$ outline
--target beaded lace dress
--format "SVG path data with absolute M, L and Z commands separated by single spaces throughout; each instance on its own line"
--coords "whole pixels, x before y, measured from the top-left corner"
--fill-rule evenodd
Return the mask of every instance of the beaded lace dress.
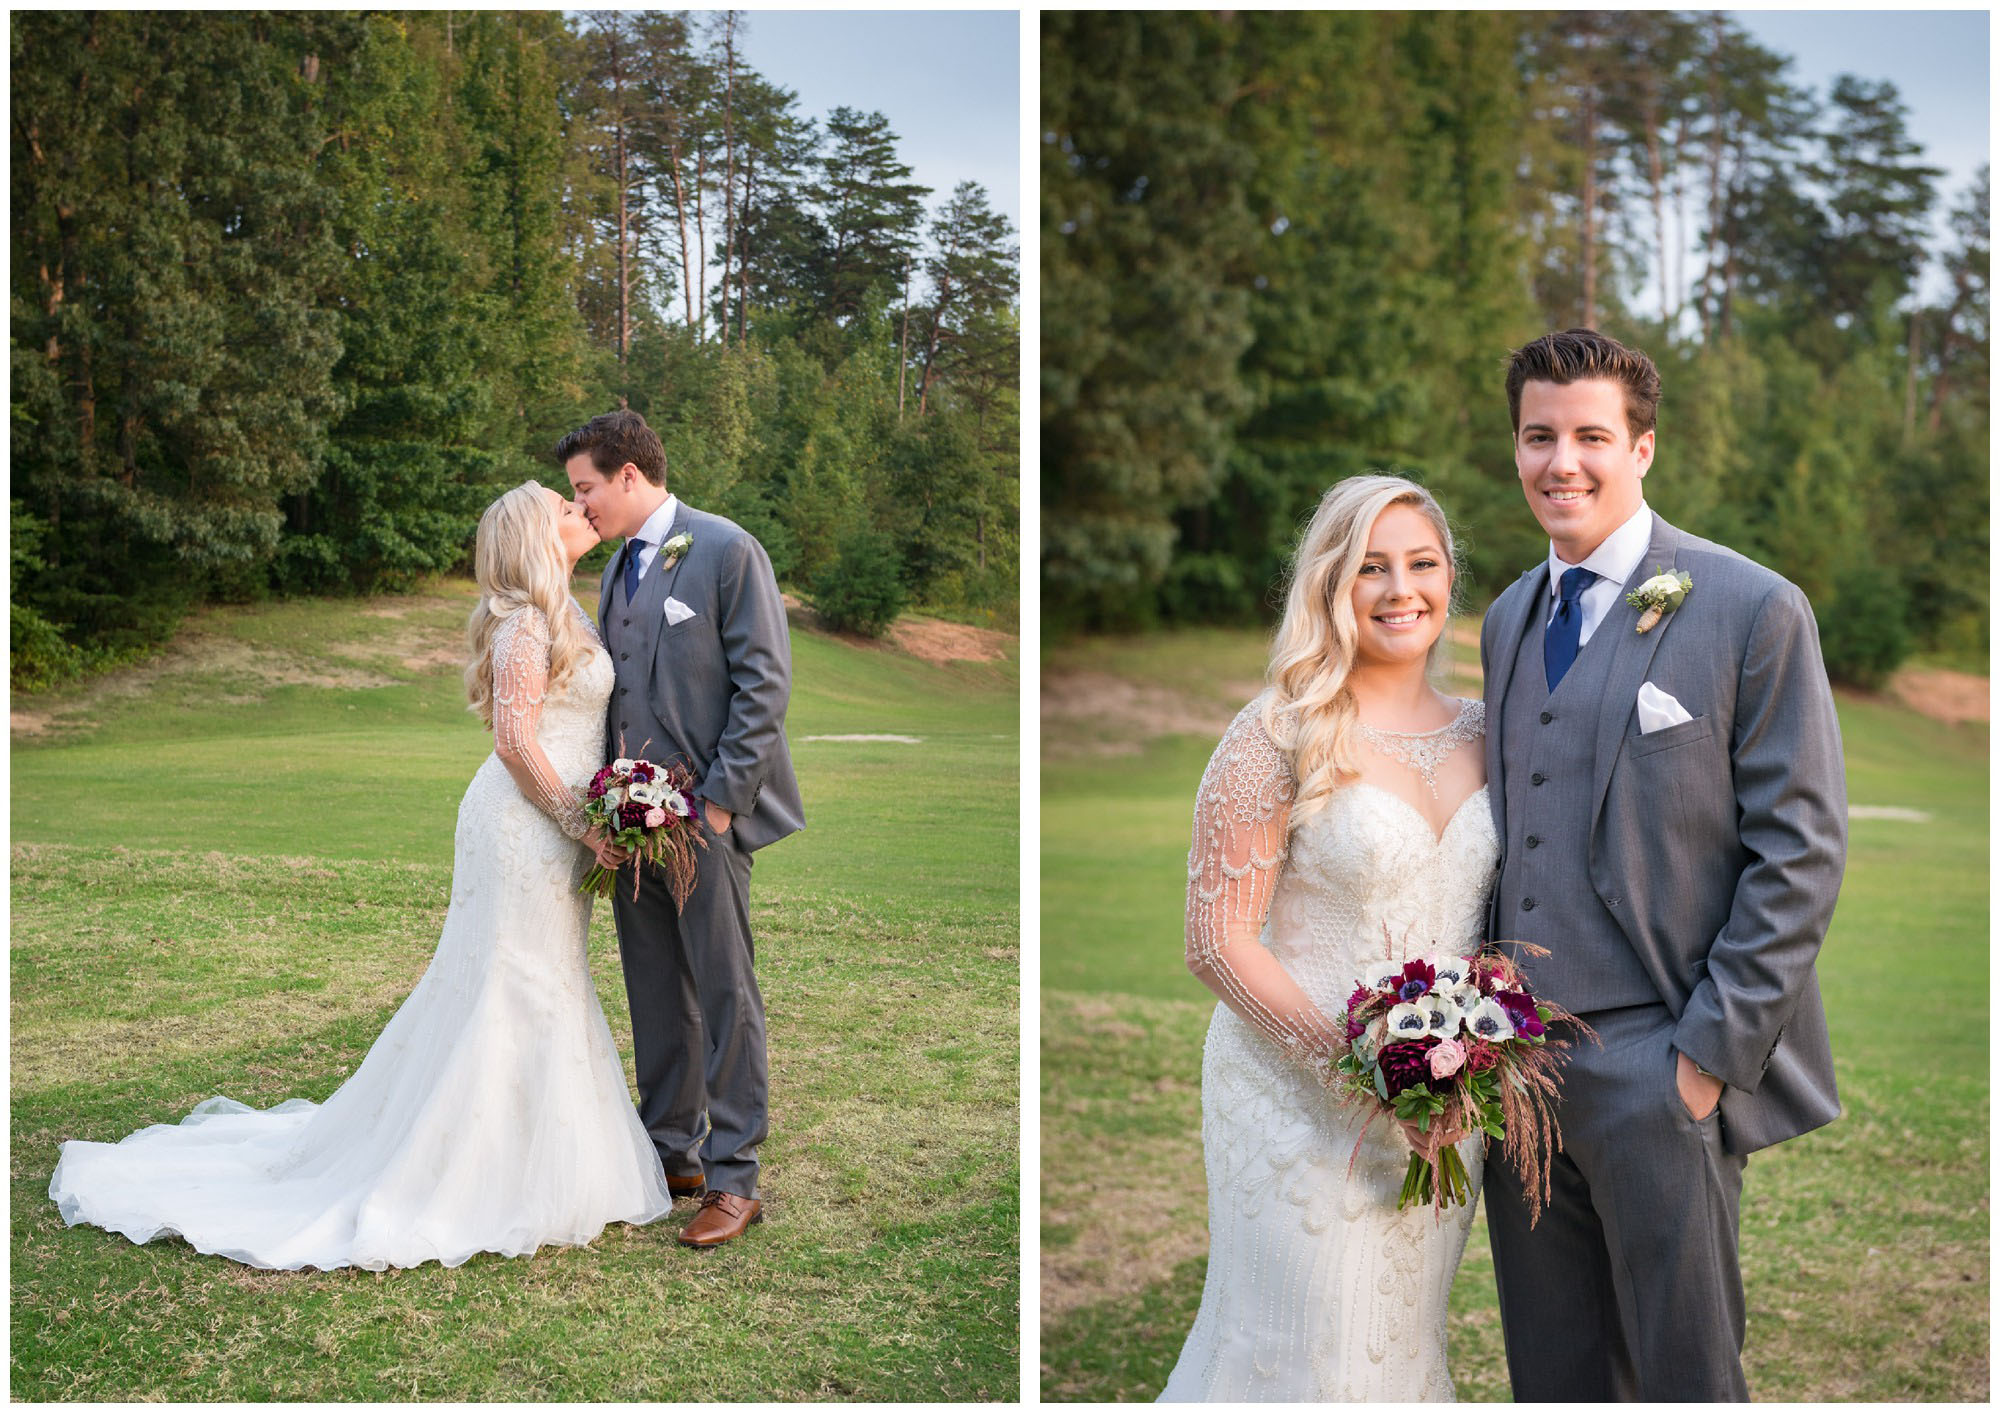
M 204 1101 L 177 1125 L 152 1125 L 115 1144 L 66 1141 L 49 1190 L 66 1222 L 101 1225 L 138 1242 L 177 1233 L 198 1250 L 263 1268 L 457 1266 L 479 1251 L 523 1256 L 543 1245 L 586 1245 L 610 1222 L 649 1223 L 671 1210 L 659 1159 L 639 1121 L 589 973 L 586 950 L 590 897 L 576 891 L 592 857 L 575 841 L 586 831 L 570 788 L 585 783 L 603 762 L 605 707 L 614 679 L 609 658 L 598 645 L 562 686 L 548 692 L 549 627 L 540 610 L 526 607 L 504 621 L 493 636 L 495 747 L 465 791 L 457 819 L 451 901 L 432 963 L 354 1074 L 321 1105 L 296 1097 L 262 1112 L 221 1096 Z
M 1378 1118 L 1362 1138 L 1365 1115 L 1340 1106 L 1324 1086 L 1328 1067 L 1343 1047 L 1335 1022 L 1364 965 L 1382 958 L 1477 950 L 1498 846 L 1483 785 L 1461 803 L 1440 834 L 1406 799 L 1364 781 L 1346 784 L 1292 835 L 1288 817 L 1296 785 L 1288 763 L 1263 726 L 1261 696 L 1236 717 L 1210 761 L 1198 794 L 1189 871 L 1187 959 L 1227 999 L 1214 1012 L 1204 1051 L 1202 1136 L 1209 1197 L 1210 1255 L 1200 1310 L 1161 1401 L 1444 1401 L 1454 1397 L 1445 1359 L 1447 1297 L 1472 1221 L 1481 1169 L 1481 1139 L 1459 1145 L 1475 1187 L 1474 1201 L 1437 1217 L 1428 1206 L 1396 1210 L 1409 1150 L 1397 1126 Z M 1431 779 L 1441 757 L 1484 736 L 1483 706 L 1466 700 L 1451 725 L 1419 737 L 1370 736 L 1372 744 Z

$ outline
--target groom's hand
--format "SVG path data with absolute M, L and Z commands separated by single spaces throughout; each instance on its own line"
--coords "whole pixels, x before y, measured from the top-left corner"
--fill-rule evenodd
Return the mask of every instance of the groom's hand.
M 725 833 L 731 826 L 733 815 L 730 811 L 704 798 L 700 801 L 704 816 L 712 832 L 718 835 Z
M 1676 1082 L 1681 1101 L 1691 1115 L 1698 1120 L 1707 1118 L 1719 1101 L 1724 1086 L 1721 1080 L 1703 1073 L 1687 1055 L 1676 1051 Z

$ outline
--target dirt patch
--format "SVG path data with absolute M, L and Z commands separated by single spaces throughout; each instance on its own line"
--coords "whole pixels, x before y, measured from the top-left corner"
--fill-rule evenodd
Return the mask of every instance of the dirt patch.
M 926 661 L 940 664 L 949 661 L 1004 661 L 1015 636 L 996 631 L 931 619 L 916 619 L 905 617 L 893 624 L 890 637 L 898 648 Z
M 1950 724 L 1990 721 L 1990 678 L 1942 669 L 1907 669 L 1894 674 L 1886 695 L 1899 703 L 1930 718 Z
M 1256 696 L 1262 686 L 1250 681 L 1220 689 L 1236 696 L 1234 706 L 1214 697 L 1199 697 L 1157 685 L 1138 683 L 1098 671 L 1045 672 L 1042 680 L 1041 707 L 1045 744 L 1061 743 L 1088 754 L 1134 754 L 1152 737 L 1177 734 L 1219 737 L 1244 702 Z

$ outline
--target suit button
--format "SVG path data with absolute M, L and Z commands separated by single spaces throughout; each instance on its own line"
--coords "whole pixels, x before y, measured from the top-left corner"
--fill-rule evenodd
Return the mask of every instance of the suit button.
M 1533 911 L 1536 906 L 1536 900 L 1530 896 L 1522 900 L 1520 906 L 1523 912 Z
M 1616 908 L 1622 905 L 1622 898 L 1617 896 L 1606 897 L 1603 901 L 1608 908 Z
M 1542 724 L 1548 724 L 1552 722 L 1553 718 L 1552 714 L 1544 710 L 1540 715 L 1539 719 Z
M 620 652 L 620 660 L 624 661 L 629 659 L 629 653 Z
M 1546 778 L 1543 773 L 1537 772 L 1531 775 L 1531 784 L 1535 786 L 1539 786 L 1545 782 Z
M 621 621 L 623 626 L 627 627 L 631 626 L 631 619 L 626 618 Z
M 1537 848 L 1541 841 L 1538 836 L 1529 835 L 1524 841 L 1527 848 L 1532 849 Z
M 629 721 L 621 720 L 620 724 L 621 730 L 629 728 Z

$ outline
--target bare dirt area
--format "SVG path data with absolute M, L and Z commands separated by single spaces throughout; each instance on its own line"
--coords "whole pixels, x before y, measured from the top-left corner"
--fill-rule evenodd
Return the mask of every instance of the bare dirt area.
M 897 650 L 938 666 L 953 661 L 1003 661 L 1017 642 L 1017 635 L 936 619 L 906 615 L 896 621 L 882 640 L 831 629 L 810 605 L 791 593 L 781 595 L 792 625 L 834 638 L 851 647 L 878 650 Z
M 1240 683 L 1233 692 L 1237 706 L 1152 684 L 1140 683 L 1096 671 L 1044 672 L 1040 693 L 1045 750 L 1111 755 L 1134 754 L 1151 738 L 1176 734 L 1219 736 L 1241 705 L 1260 691 L 1256 682 Z
M 150 694 L 176 679 L 200 678 L 215 685 L 215 701 L 228 704 L 254 702 L 280 686 L 303 686 L 340 689 L 381 688 L 398 683 L 394 671 L 429 673 L 462 665 L 464 596 L 451 593 L 360 599 L 348 610 L 357 619 L 372 620 L 366 637 L 350 641 L 253 641 L 232 631 L 234 618 L 245 611 L 224 606 L 197 611 L 165 647 L 150 657 L 10 708 L 10 735 L 15 738 L 34 738 L 89 724 L 103 704 Z
M 898 648 L 926 661 L 940 664 L 950 661 L 997 661 L 1005 659 L 1015 636 L 996 631 L 934 619 L 911 618 L 906 616 L 892 625 L 890 637 Z
M 1990 721 L 1990 678 L 1942 669 L 1906 669 L 1895 674 L 1890 681 L 1887 694 L 1891 699 L 1930 718 L 1950 724 Z

